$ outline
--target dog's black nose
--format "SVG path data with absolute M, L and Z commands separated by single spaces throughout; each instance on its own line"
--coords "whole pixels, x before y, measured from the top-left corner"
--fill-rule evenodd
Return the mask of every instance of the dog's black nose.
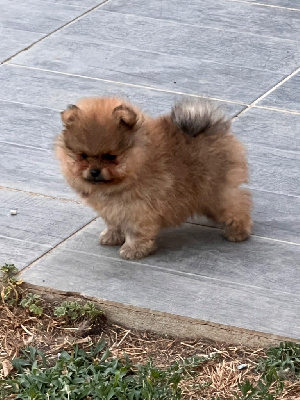
M 95 178 L 99 177 L 100 173 L 100 169 L 93 168 L 95 169 L 91 169 L 90 172 L 91 177 Z

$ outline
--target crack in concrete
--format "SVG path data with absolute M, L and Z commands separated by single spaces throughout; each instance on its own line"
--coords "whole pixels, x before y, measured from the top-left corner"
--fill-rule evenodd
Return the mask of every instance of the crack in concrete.
M 289 80 L 300 72 L 300 67 L 298 67 L 298 68 L 281 80 L 275 85 L 270 89 L 261 95 L 250 104 L 243 110 L 237 114 L 235 118 L 236 118 L 245 113 L 253 107 L 266 109 L 270 109 L 269 107 L 259 106 L 257 106 L 257 103 L 266 97 L 270 94 Z M 285 112 L 289 112 L 290 111 L 279 109 L 274 109 L 277 111 Z M 293 109 L 290 113 L 295 114 L 300 114 L 300 111 L 299 113 L 294 111 Z

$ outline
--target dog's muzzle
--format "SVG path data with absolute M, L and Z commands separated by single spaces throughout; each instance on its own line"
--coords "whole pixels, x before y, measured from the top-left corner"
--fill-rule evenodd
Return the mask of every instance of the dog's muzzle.
M 89 171 L 89 172 L 87 180 L 94 183 L 100 182 L 104 182 L 105 180 L 102 175 L 100 169 L 94 168 Z

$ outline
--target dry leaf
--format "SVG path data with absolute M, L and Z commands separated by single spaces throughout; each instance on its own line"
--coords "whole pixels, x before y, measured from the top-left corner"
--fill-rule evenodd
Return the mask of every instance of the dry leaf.
M 80 344 L 87 343 L 91 341 L 90 337 L 86 336 L 88 337 L 86 337 L 82 339 L 77 340 L 73 343 L 76 344 Z
M 23 342 L 25 346 L 26 346 L 33 341 L 33 336 L 28 336 L 27 338 L 23 338 Z
M 6 377 L 10 374 L 13 369 L 13 367 L 11 363 L 8 359 L 6 359 L 2 361 L 2 368 L 4 377 Z

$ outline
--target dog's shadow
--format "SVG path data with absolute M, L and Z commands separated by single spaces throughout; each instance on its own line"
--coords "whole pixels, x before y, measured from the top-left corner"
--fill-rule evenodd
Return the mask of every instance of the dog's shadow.
M 192 261 L 196 262 L 205 259 L 208 257 L 219 258 L 226 255 L 226 258 L 230 256 L 235 257 L 244 250 L 245 246 L 248 247 L 247 241 L 242 243 L 233 243 L 228 241 L 224 238 L 223 231 L 220 227 L 205 226 L 197 224 L 187 223 L 178 228 L 167 229 L 161 232 L 157 240 L 157 249 L 155 253 L 150 256 L 150 259 L 161 262 L 176 263 L 189 263 Z
M 174 274 L 188 274 L 190 279 L 197 279 L 201 277 L 209 277 L 213 279 L 224 279 L 230 281 L 242 281 L 252 279 L 251 275 L 255 276 L 256 274 L 252 267 L 257 262 L 257 258 L 264 260 L 266 256 L 265 252 L 270 256 L 274 249 L 270 248 L 266 249 L 259 245 L 251 238 L 243 242 L 236 243 L 230 242 L 224 238 L 222 229 L 199 225 L 197 224 L 186 223 L 178 228 L 173 228 L 162 231 L 159 236 L 157 242 L 158 246 L 156 252 L 143 259 L 137 261 L 156 269 L 168 271 Z
M 206 226 L 193 223 L 185 223 L 179 227 L 162 230 L 157 239 L 157 248 L 155 252 L 142 259 L 129 262 L 160 267 L 180 271 L 200 272 L 209 269 L 212 271 L 215 267 L 223 269 L 227 269 L 237 264 L 252 264 L 256 253 L 261 253 L 262 248 L 257 248 L 257 243 L 251 239 L 241 243 L 233 243 L 226 240 L 223 235 L 223 230 L 212 226 Z M 99 218 L 76 236 L 78 240 L 67 243 L 67 247 L 97 255 L 102 255 L 108 258 L 113 258 L 123 262 L 119 255 L 120 246 L 98 246 L 98 238 L 99 234 L 105 227 L 105 223 Z

